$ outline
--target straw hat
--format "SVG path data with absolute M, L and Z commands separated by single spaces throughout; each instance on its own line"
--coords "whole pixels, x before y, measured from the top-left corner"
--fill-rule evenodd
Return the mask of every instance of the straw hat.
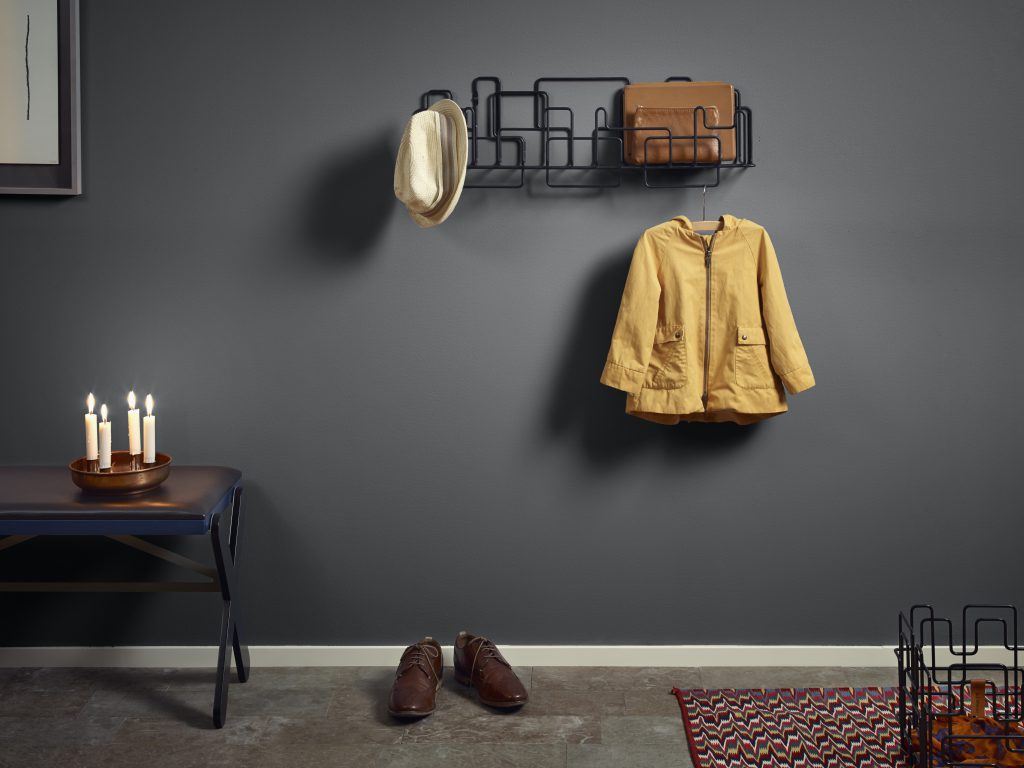
M 396 196 L 407 208 L 414 221 L 422 227 L 430 227 L 441 223 L 452 213 L 459 199 L 465 180 L 468 150 L 467 126 L 464 114 L 458 104 L 451 100 L 444 99 L 413 115 L 406 126 L 399 149 L 394 174 L 394 188 Z

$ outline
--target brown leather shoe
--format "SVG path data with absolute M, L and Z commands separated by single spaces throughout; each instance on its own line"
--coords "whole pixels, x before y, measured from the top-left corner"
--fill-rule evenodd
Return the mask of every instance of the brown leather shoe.
M 399 663 L 396 673 L 396 678 L 391 690 L 388 705 L 389 714 L 396 717 L 421 717 L 431 714 L 435 708 L 435 698 L 442 681 L 443 664 L 440 644 L 431 637 L 427 637 L 417 643 L 406 648 Z
M 465 685 L 471 685 L 475 687 L 482 703 L 495 708 L 509 708 L 522 706 L 528 699 L 528 693 L 506 660 L 498 650 L 493 642 L 483 637 L 461 632 L 456 639 L 454 647 L 454 671 L 456 680 Z

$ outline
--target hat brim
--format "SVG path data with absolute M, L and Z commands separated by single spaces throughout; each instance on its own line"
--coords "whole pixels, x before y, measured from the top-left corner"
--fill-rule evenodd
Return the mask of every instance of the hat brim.
M 435 226 L 445 221 L 455 208 L 460 198 L 465 182 L 468 154 L 468 129 L 464 113 L 457 103 L 449 99 L 443 99 L 431 105 L 429 109 L 449 118 L 454 128 L 455 134 L 453 140 L 456 153 L 456 165 L 458 176 L 452 191 L 441 206 L 427 214 L 416 213 L 410 210 L 409 214 L 418 225 L 425 228 Z

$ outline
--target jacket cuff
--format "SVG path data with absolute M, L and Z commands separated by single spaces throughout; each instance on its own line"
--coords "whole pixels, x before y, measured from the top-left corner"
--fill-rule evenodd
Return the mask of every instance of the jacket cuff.
M 815 385 L 815 380 L 813 374 L 809 365 L 792 370 L 780 376 L 787 391 L 791 394 L 795 394 L 807 390 Z
M 600 381 L 604 385 L 631 393 L 638 393 L 642 389 L 645 372 L 633 370 L 622 366 L 609 360 L 605 365 Z

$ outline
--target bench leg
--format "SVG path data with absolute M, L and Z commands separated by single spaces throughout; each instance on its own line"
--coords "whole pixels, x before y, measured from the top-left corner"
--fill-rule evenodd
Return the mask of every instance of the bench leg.
M 230 601 L 225 601 L 223 607 L 221 632 L 213 710 L 213 720 L 215 728 L 222 728 L 226 721 L 230 671 L 231 667 L 229 632 L 233 632 L 233 626 L 232 607 Z
M 223 604 L 216 684 L 213 711 L 213 720 L 215 728 L 222 728 L 226 720 L 231 658 L 233 652 L 239 680 L 244 683 L 249 677 L 250 664 L 248 647 L 240 642 L 237 621 L 237 610 L 233 602 L 237 595 L 237 574 L 238 560 L 237 547 L 241 521 L 242 499 L 242 488 L 236 487 L 233 495 L 230 514 L 230 529 L 225 532 L 222 514 L 218 513 L 211 521 L 211 536 L 223 600 Z

